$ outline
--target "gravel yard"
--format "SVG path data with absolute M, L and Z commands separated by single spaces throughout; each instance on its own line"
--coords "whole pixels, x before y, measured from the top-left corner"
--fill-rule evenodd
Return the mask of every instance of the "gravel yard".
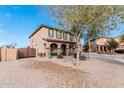
M 87 73 L 79 70 L 73 69 L 69 67 L 64 67 L 51 62 L 36 62 L 35 59 L 30 59 L 24 59 L 18 60 L 14 62 L 1 62 L 0 65 L 0 87 L 87 87 L 85 79 L 86 79 L 86 77 Z
M 86 61 L 81 62 L 80 65 L 81 66 L 73 66 L 73 61 L 69 62 L 65 59 L 64 61 L 62 60 L 57 60 L 53 59 L 51 60 L 55 62 L 45 61 L 36 61 L 35 58 L 25 58 L 27 59 L 22 59 L 11 62 L 0 62 L 0 87 L 7 87 L 5 88 L 12 87 L 16 87 L 20 88 L 20 87 L 24 88 L 29 87 L 34 87 L 34 88 L 38 87 L 42 88 L 40 87 L 124 87 L 124 73 L 123 75 L 124 69 L 124 65 L 122 64 L 109 63 L 100 61 L 95 59 L 90 59 Z

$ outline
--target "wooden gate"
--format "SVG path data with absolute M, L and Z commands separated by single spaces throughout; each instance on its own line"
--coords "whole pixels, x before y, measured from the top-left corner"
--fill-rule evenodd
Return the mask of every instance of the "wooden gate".
M 32 48 L 19 48 L 18 51 L 18 58 L 22 58 L 31 57 L 35 57 L 36 55 L 36 49 Z

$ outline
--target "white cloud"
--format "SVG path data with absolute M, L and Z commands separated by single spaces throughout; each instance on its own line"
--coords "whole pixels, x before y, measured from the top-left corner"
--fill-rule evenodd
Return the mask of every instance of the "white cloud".
M 12 15 L 9 13 L 4 14 L 8 17 L 10 17 Z

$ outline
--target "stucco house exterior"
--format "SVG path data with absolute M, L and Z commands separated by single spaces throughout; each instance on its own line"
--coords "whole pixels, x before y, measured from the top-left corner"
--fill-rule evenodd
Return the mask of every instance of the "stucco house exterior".
M 107 41 L 111 39 L 112 38 L 106 38 L 102 37 L 104 38 L 98 38 L 94 40 L 91 40 L 91 50 L 92 52 L 103 53 L 109 53 L 112 51 L 108 48 L 107 43 Z M 115 51 L 120 50 L 124 50 L 124 42 L 121 42 L 120 36 L 113 38 L 118 42 L 119 46 L 118 47 Z
M 29 36 L 29 47 L 34 48 L 37 50 L 37 54 L 42 57 L 46 56 L 50 53 L 52 53 L 52 55 L 57 55 L 58 53 L 62 53 L 64 55 L 71 55 L 75 53 L 76 52 L 76 48 L 75 43 L 76 43 L 76 39 L 75 39 L 73 34 L 69 32 L 65 31 L 59 29 L 44 25 L 41 25 L 36 31 Z

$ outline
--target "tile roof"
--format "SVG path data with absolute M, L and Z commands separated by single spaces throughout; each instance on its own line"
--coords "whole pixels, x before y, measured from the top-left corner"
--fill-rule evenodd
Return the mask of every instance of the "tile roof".
M 71 32 L 60 29 L 53 27 L 42 24 L 36 31 L 32 33 L 29 37 L 30 38 L 36 33 L 43 27 L 48 28 L 52 30 L 63 31 L 67 33 L 73 34 Z

